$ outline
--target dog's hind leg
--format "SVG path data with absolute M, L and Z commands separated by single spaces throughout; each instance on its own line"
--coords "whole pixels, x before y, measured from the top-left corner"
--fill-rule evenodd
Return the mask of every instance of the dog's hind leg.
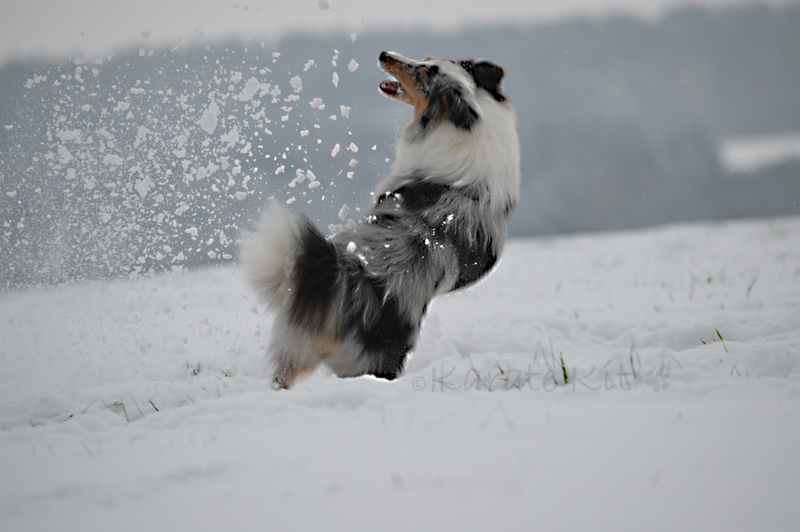
M 296 380 L 313 372 L 339 345 L 335 339 L 313 334 L 304 328 L 298 327 L 290 323 L 290 318 L 284 315 L 278 315 L 273 326 L 273 334 L 269 351 L 268 363 L 273 375 L 273 387 L 289 389 Z
M 280 365 L 276 368 L 273 380 L 273 387 L 277 389 L 289 389 L 297 378 L 313 372 L 318 365 L 318 362 L 314 363 L 309 363 L 302 365 L 298 365 L 292 362 L 288 362 Z

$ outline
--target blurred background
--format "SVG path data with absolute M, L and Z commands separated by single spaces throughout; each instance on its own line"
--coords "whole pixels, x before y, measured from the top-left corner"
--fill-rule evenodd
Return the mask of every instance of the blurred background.
M 113 277 L 146 275 L 236 261 L 238 234 L 249 226 L 268 197 L 274 197 L 309 216 L 330 233 L 355 220 L 371 204 L 370 192 L 388 170 L 396 139 L 411 117 L 410 108 L 380 96 L 377 86 L 385 77 L 376 65 L 380 50 L 394 50 L 411 57 L 480 58 L 496 61 L 506 69 L 505 91 L 517 108 L 522 155 L 522 196 L 509 231 L 517 237 L 628 229 L 682 221 L 800 215 L 800 1 L 695 0 L 581 0 L 529 2 L 379 2 L 359 0 L 230 1 L 200 0 L 118 2 L 49 0 L 0 6 L 0 291 Z

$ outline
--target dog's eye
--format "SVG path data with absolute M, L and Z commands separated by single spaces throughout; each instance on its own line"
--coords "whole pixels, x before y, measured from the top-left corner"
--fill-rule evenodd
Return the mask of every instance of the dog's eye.
M 428 68 L 428 69 L 426 73 L 429 79 L 438 74 L 439 67 L 435 65 L 433 65 Z

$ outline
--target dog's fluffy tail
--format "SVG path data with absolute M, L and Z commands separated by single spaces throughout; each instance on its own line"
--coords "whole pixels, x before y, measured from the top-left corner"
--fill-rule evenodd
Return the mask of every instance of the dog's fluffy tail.
M 275 202 L 271 202 L 266 208 L 258 224 L 256 232 L 246 234 L 241 243 L 241 258 L 247 278 L 261 300 L 274 308 L 281 306 L 285 303 L 291 290 L 290 273 L 294 265 L 296 250 L 303 235 L 308 231 L 309 221 L 301 215 L 294 213 Z

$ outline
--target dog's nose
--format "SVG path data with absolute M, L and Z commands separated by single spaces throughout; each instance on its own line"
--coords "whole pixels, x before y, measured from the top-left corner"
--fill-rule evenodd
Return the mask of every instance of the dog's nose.
M 379 61 L 381 62 L 385 62 L 388 61 L 389 57 L 387 53 L 388 52 L 382 51 L 379 57 Z

